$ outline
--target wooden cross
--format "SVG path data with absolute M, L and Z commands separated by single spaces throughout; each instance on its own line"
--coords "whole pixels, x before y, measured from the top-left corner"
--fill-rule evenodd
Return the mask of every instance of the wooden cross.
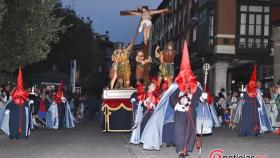
M 135 14 L 141 14 L 141 10 L 140 12 L 139 9 L 137 10 L 128 10 L 120 11 L 120 15 L 123 16 L 138 16 Z M 149 9 L 149 11 L 150 11 L 152 15 L 160 14 L 164 14 L 171 13 L 171 11 L 166 9 L 159 9 L 161 10 L 153 9 Z M 146 6 L 141 6 L 144 7 L 148 7 Z
M 139 16 L 141 17 L 140 21 L 140 25 L 138 25 L 136 30 L 139 30 L 139 27 L 143 27 L 141 23 L 141 22 L 146 21 L 144 22 L 150 21 L 151 21 L 152 16 L 157 15 L 159 14 L 164 15 L 171 12 L 168 8 L 156 10 L 157 9 L 148 10 L 147 8 L 149 7 L 145 6 L 140 6 L 139 5 L 138 10 L 130 10 L 120 11 L 120 15 L 123 16 Z M 135 34 L 132 40 L 133 41 L 135 42 L 135 40 L 137 37 L 138 34 L 139 33 Z M 150 35 L 146 36 L 148 39 L 151 35 L 151 29 L 149 29 L 148 34 Z M 145 40 L 145 36 L 147 33 L 148 32 L 144 32 L 144 40 Z M 146 41 L 143 42 L 147 45 Z M 152 23 L 150 22 L 151 24 L 150 28 L 151 26 L 152 28 Z

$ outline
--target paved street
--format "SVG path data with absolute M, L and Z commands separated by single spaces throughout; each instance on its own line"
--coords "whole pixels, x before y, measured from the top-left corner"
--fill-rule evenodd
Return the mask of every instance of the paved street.
M 28 141 L 24 140 L 10 140 L 6 135 L 0 134 L 0 158 L 108 158 L 112 157 L 117 158 L 172 158 L 177 156 L 173 147 L 169 148 L 164 147 L 159 151 L 143 151 L 139 145 L 130 145 L 128 142 L 129 138 L 129 134 L 109 133 L 102 133 L 98 126 L 91 123 L 84 123 L 73 129 L 63 129 L 58 131 L 50 130 L 38 130 L 34 131 Z M 236 137 L 236 134 L 227 128 L 220 129 L 215 129 L 215 134 L 212 136 L 204 138 L 203 158 L 208 158 L 209 151 L 213 149 L 223 149 L 225 155 L 234 154 L 238 154 L 242 155 L 247 154 L 267 154 L 269 158 L 279 158 L 280 148 L 280 136 L 268 135 L 262 135 L 256 138 L 253 137 L 243 138 Z M 190 156 L 195 158 L 198 157 L 198 151 L 196 149 Z

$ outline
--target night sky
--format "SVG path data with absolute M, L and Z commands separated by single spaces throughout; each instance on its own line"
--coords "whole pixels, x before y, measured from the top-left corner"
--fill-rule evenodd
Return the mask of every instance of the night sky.
M 75 10 L 79 16 L 86 17 L 90 17 L 93 21 L 93 26 L 96 32 L 103 34 L 107 31 L 109 31 L 110 39 L 114 42 L 123 42 L 128 43 L 131 39 L 136 29 L 137 22 L 138 22 L 140 17 L 134 16 L 120 16 L 120 11 L 125 10 L 136 9 L 140 5 L 148 5 L 150 9 L 155 9 L 160 4 L 161 0 L 62 0 L 63 6 L 69 6 Z M 139 35 L 137 40 L 138 44 L 143 39 L 142 35 Z

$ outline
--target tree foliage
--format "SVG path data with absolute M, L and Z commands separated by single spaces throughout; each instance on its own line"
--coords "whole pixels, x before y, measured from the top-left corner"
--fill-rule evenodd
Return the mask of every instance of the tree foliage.
M 57 65 L 59 69 L 67 73 L 71 72 L 70 71 L 70 60 L 76 60 L 78 65 L 80 69 L 80 83 L 85 87 L 92 89 L 89 87 L 96 87 L 100 78 L 98 78 L 97 72 L 98 66 L 102 64 L 103 60 L 103 56 L 101 51 L 98 47 L 98 45 L 94 36 L 94 31 L 92 21 L 90 18 L 86 18 L 78 17 L 76 13 L 72 10 L 67 8 L 61 8 L 60 10 L 56 10 L 55 13 L 58 17 L 64 17 L 63 24 L 67 26 L 70 26 L 65 34 L 61 34 L 60 39 L 61 39 L 59 43 L 54 45 L 52 51 L 49 55 L 48 61 Z
M 58 65 L 62 71 L 68 72 L 69 68 L 70 60 L 77 60 L 77 63 L 80 65 L 82 73 L 90 72 L 94 70 L 96 66 L 102 63 L 102 56 L 100 51 L 98 48 L 96 41 L 94 37 L 94 30 L 92 27 L 92 22 L 89 18 L 85 19 L 77 16 L 73 10 L 66 8 L 62 8 L 60 9 L 56 9 L 55 14 L 59 17 L 64 17 L 63 25 L 70 26 L 65 34 L 60 34 L 60 42 L 54 45 L 52 50 L 48 57 L 48 61 Z
M 63 25 L 68 26 L 65 33 L 59 33 L 59 42 L 52 45 L 52 49 L 46 61 L 41 62 L 30 67 L 29 71 L 33 73 L 37 73 L 41 71 L 46 71 L 47 69 L 51 69 L 52 65 L 56 65 L 58 70 L 65 73 L 70 74 L 70 60 L 76 60 L 80 70 L 80 83 L 85 87 L 89 89 L 95 89 L 101 80 L 97 74 L 99 65 L 102 65 L 103 59 L 103 53 L 99 47 L 96 40 L 94 36 L 94 31 L 92 21 L 90 18 L 86 18 L 80 17 L 72 10 L 68 8 L 64 8 L 60 5 L 58 5 L 53 13 L 58 17 L 64 18 L 62 22 Z
M 3 20 L 3 16 L 5 12 L 5 5 L 4 0 L 0 0 L 0 27 L 1 29 L 1 25 Z
M 57 18 L 53 13 L 53 7 L 57 4 L 57 0 L 5 0 L 5 6 L 6 12 L 3 18 L 3 22 L 0 31 L 0 70 L 11 72 L 18 68 L 19 65 L 24 66 L 46 59 L 48 54 L 51 49 L 50 45 L 59 41 L 58 34 L 66 28 L 60 24 L 63 18 Z

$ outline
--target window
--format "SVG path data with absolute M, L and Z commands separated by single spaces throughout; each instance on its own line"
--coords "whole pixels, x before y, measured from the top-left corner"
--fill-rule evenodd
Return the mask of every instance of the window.
M 197 27 L 196 25 L 193 29 L 193 40 L 191 41 L 195 42 L 197 37 L 196 38 L 197 32 Z
M 254 41 L 253 43 L 254 39 L 253 38 L 249 38 L 248 41 L 248 48 L 253 48 L 253 47 Z
M 269 15 L 265 15 L 264 29 L 264 34 L 265 36 L 269 36 L 269 25 L 270 27 L 269 20 L 270 22 L 269 18 L 270 20 L 270 15 L 268 14 Z
M 248 15 L 245 14 L 241 14 L 240 28 L 240 33 L 241 35 L 245 35 L 246 33 L 246 16 Z
M 240 4 L 238 18 L 239 16 L 239 25 L 238 30 L 239 28 L 238 36 L 237 41 L 238 39 L 237 46 L 237 47 L 242 48 L 267 48 L 269 44 L 270 28 L 270 7 L 268 6 L 246 5 L 241 5 Z
M 263 12 L 263 6 L 249 6 L 249 12 Z
M 256 27 L 255 33 L 258 37 L 259 36 L 261 35 L 262 21 L 262 15 L 261 14 L 257 14 L 256 17 L 256 21 L 255 25 L 256 23 L 255 29 Z
M 264 43 L 263 41 L 264 45 L 264 47 L 267 48 L 269 43 L 269 39 L 264 39 Z
M 213 45 L 214 43 L 214 17 L 215 16 L 211 15 L 209 17 L 209 40 L 208 45 Z
M 239 48 L 245 48 L 246 47 L 246 43 L 245 38 L 240 38 L 239 41 Z
M 241 5 L 240 8 L 241 11 L 247 11 L 247 6 L 245 5 Z
M 255 31 L 255 15 L 254 14 L 250 14 L 249 17 L 249 35 L 254 35 Z

